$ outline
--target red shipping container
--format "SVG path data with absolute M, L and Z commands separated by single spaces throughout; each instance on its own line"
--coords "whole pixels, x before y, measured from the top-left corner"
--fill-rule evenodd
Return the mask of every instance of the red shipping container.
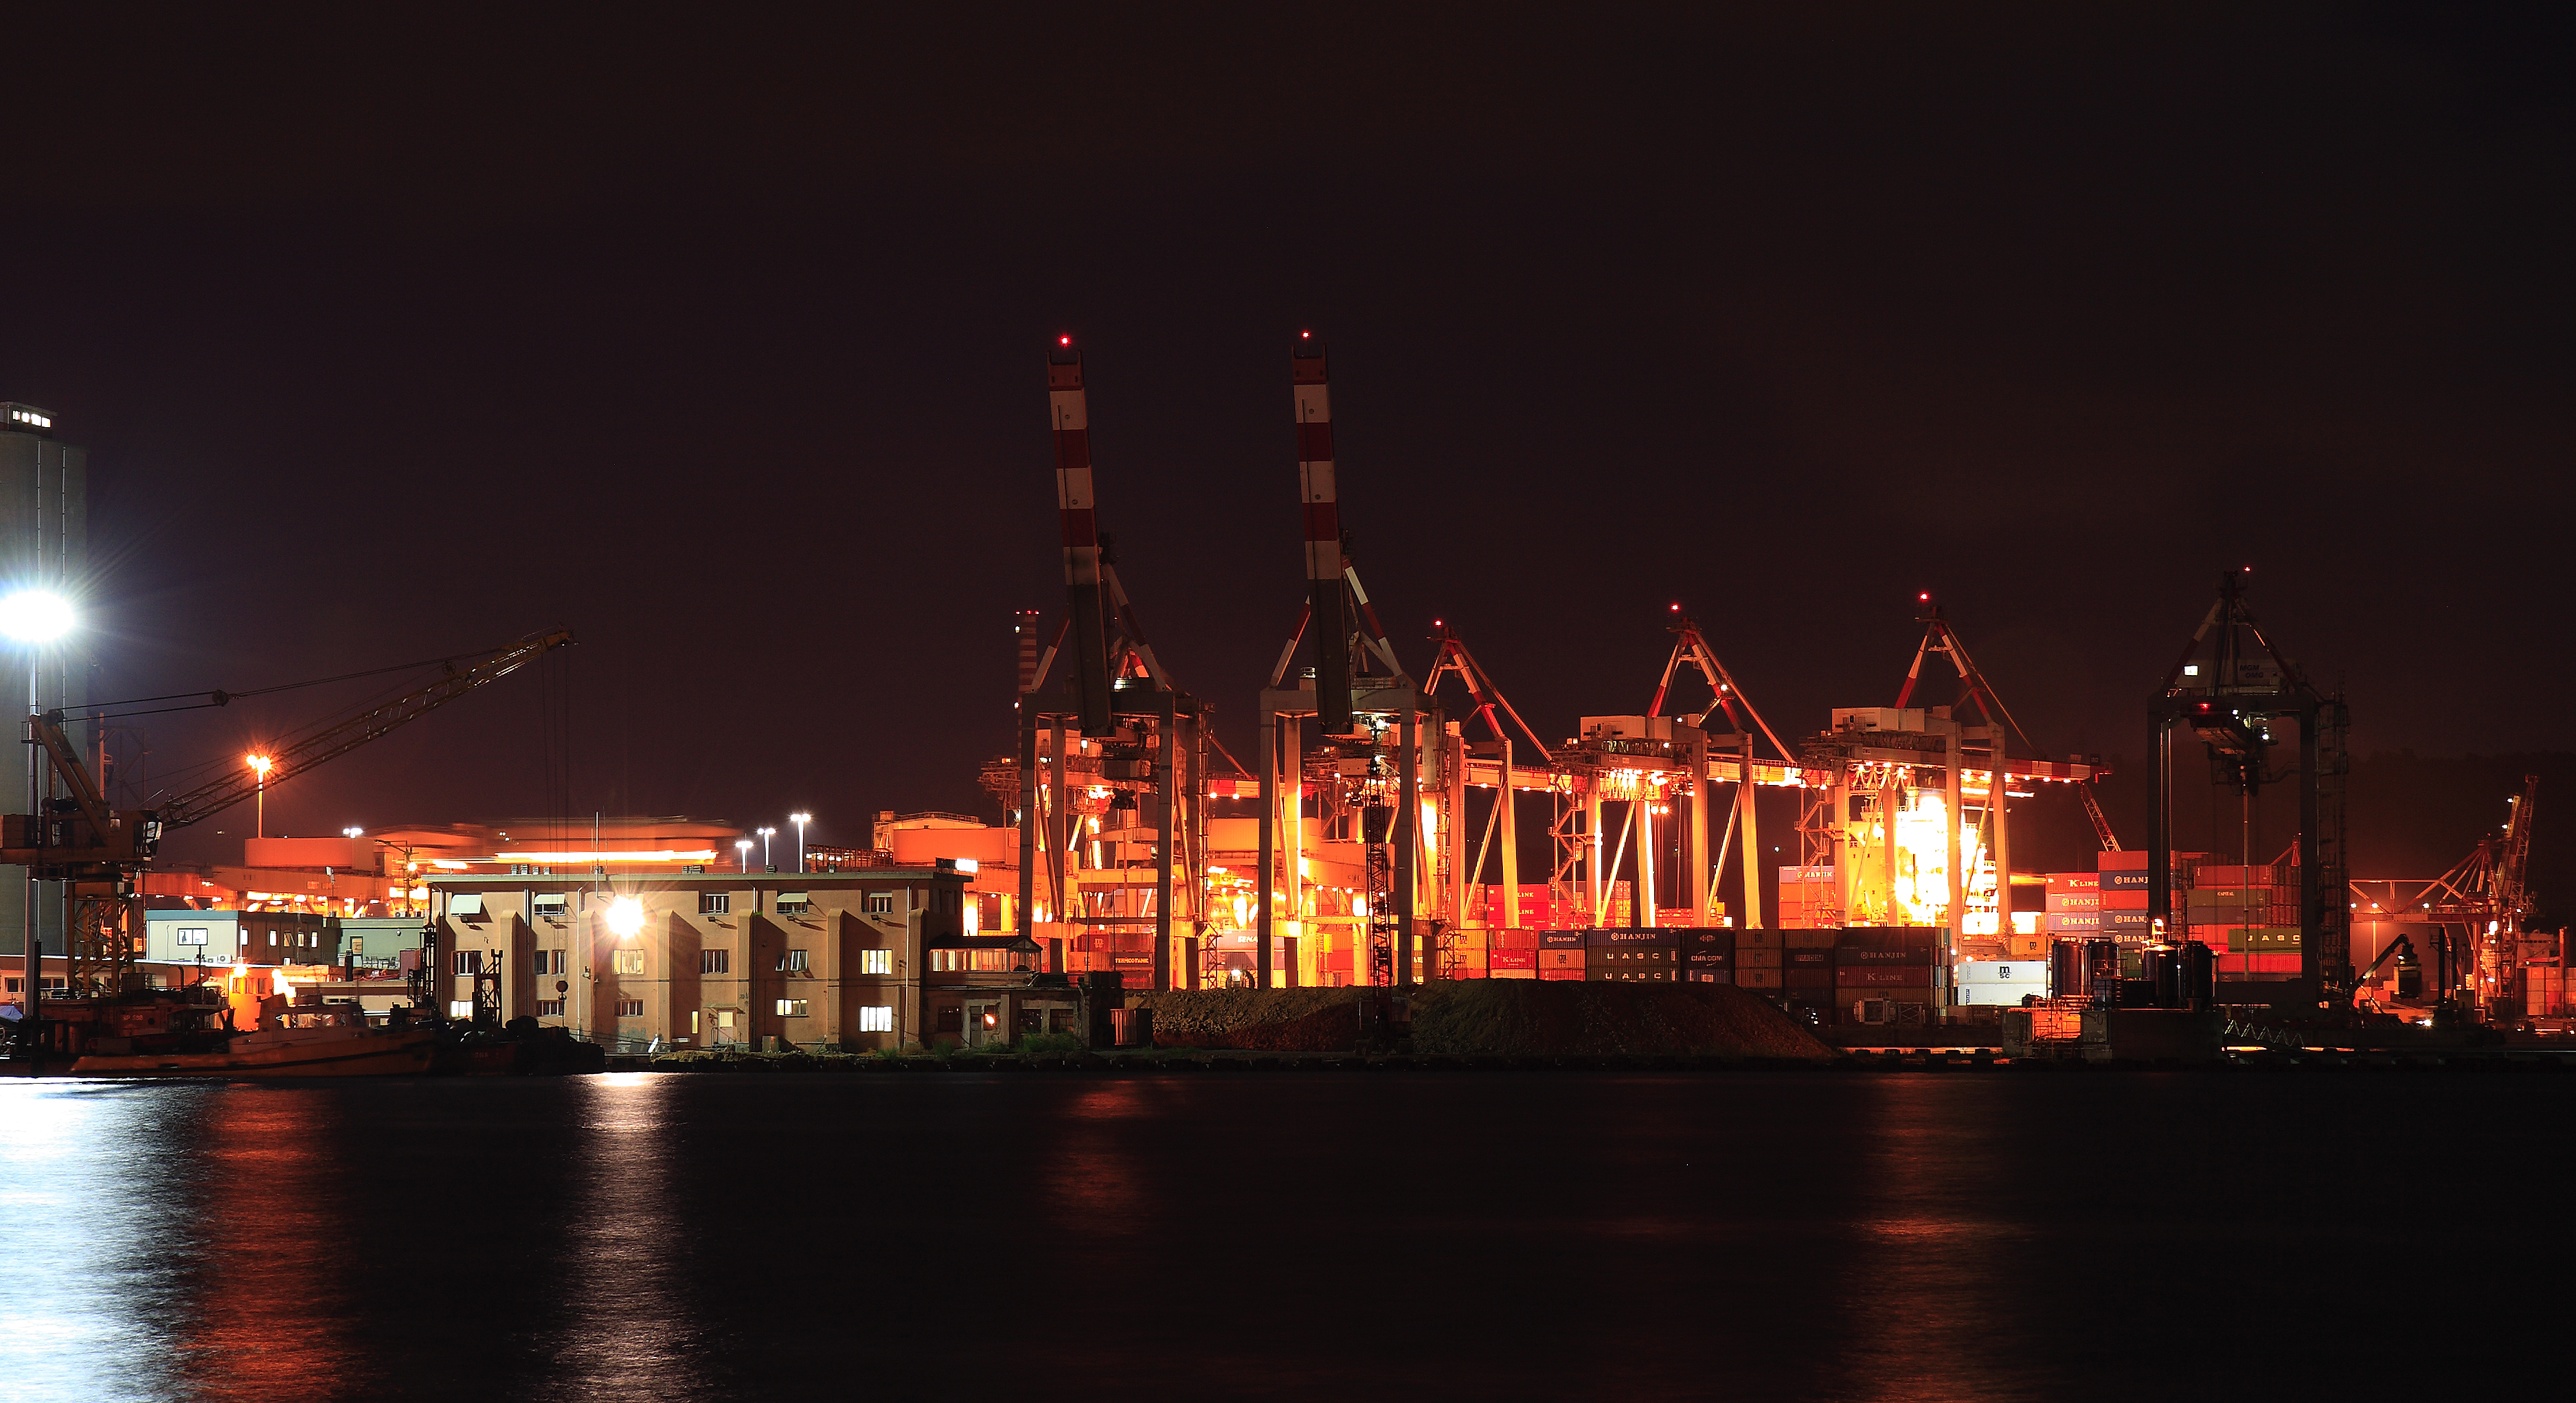
M 1581 981 L 1585 979 L 1585 971 L 1579 969 L 1541 969 L 1535 972 L 1538 979 L 1544 980 Z
M 2145 850 L 2129 850 L 2118 852 L 2108 852 L 2098 855 L 2097 872 L 2132 871 L 2149 871 L 2149 853 Z
M 1835 968 L 1834 977 L 1837 987 L 1866 989 L 1921 986 L 1927 982 L 1928 966 L 1858 966 L 1846 965 Z
M 1525 970 L 1537 968 L 1537 953 L 1536 949 L 1496 948 L 1488 952 L 1489 967 L 1495 970 Z
M 1543 971 L 1558 970 L 1569 970 L 1579 972 L 1585 968 L 1585 952 L 1581 947 L 1543 949 L 1531 952 L 1535 959 L 1537 967 Z
M 2063 892 L 2097 891 L 2099 882 L 2098 874 L 2093 872 L 2047 874 L 2047 887 L 2051 895 Z
M 2100 893 L 2100 909 L 2106 911 L 2144 911 L 2148 909 L 2149 893 L 2145 888 L 2107 890 Z
M 1488 946 L 1495 950 L 1529 951 L 1538 948 L 1538 932 L 1534 929 L 1493 928 L 1488 931 Z

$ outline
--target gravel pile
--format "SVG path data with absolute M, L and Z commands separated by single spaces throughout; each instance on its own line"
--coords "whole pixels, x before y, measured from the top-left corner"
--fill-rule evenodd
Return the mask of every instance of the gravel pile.
M 1751 1058 L 1829 1060 L 1838 1055 L 1764 998 L 1728 986 L 1711 984 L 1655 985 L 1569 981 L 1474 980 L 1437 983 L 1415 998 L 1412 1047 L 1423 1054 L 1535 1056 L 1562 1055 L 1685 1054 Z
M 1153 1041 L 1158 1046 L 1283 1051 L 1349 1051 L 1357 1044 L 1359 1025 L 1355 990 L 1345 989 L 1245 989 L 1130 993 L 1127 1006 L 1153 1009 Z
M 1569 981 L 1471 980 L 1438 983 L 1413 992 L 1412 1048 L 1425 1055 L 1706 1055 L 1747 1058 L 1828 1060 L 1837 1055 L 1764 998 L 1727 986 L 1705 984 L 1660 986 Z M 1157 1046 L 1296 1052 L 1349 1051 L 1356 1045 L 1359 1029 L 1355 988 L 1141 992 L 1128 995 L 1128 1006 L 1153 1009 L 1153 1040 Z

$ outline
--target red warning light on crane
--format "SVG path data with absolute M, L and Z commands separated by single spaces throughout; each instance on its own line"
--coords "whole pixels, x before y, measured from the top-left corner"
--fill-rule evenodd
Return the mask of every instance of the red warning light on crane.
M 1311 330 L 1307 331 L 1301 331 L 1300 335 L 1301 339 L 1311 339 Z
M 1070 339 L 1069 335 L 1063 335 L 1059 337 L 1059 344 L 1065 346 L 1070 346 Z
M 1929 592 L 1922 592 L 1918 594 L 1918 602 L 1928 602 L 1930 597 Z

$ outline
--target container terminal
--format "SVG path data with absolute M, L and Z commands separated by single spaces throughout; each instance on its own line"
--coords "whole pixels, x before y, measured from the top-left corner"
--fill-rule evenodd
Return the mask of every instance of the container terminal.
M 365 841 L 259 839 L 223 901 L 217 877 L 155 866 L 160 840 L 536 662 L 572 635 L 538 632 L 296 732 L 276 753 L 147 807 L 115 808 L 104 786 L 117 711 L 34 671 L 27 728 L 35 818 L 10 814 L 0 862 L 24 868 L 22 960 L 6 1009 L 39 1054 L 125 1056 L 134 1027 L 198 1026 L 196 1044 L 302 1026 L 505 1028 L 630 1051 L 744 1046 L 879 1051 L 1104 1028 L 1092 1006 L 1133 991 L 1378 989 L 1478 980 L 1730 986 L 1842 1046 L 1987 1045 L 2034 1057 L 2303 1041 L 2326 1029 L 2366 1042 L 2469 1029 L 2567 1032 L 2561 936 L 2525 930 L 2537 777 L 2507 799 L 2497 832 L 2439 877 L 2395 880 L 2349 870 L 2347 702 L 2314 682 L 2253 612 L 2244 572 L 2230 572 L 2143 704 L 2153 805 L 2148 832 L 2123 842 L 2095 795 L 2105 760 L 2042 747 L 1979 670 L 1961 630 L 1928 594 L 1915 600 L 1922 636 L 1884 704 L 1834 708 L 1821 726 L 1765 716 L 1704 627 L 1676 602 L 1656 621 L 1672 640 L 1660 676 L 1636 679 L 1644 707 L 1585 716 L 1555 741 L 1532 726 L 1449 623 L 1400 648 L 1363 584 L 1340 515 L 1327 348 L 1302 332 L 1288 356 L 1304 598 L 1257 696 L 1248 758 L 1218 741 L 1212 704 L 1178 686 L 1146 635 L 1101 523 L 1083 352 L 1060 337 L 1045 356 L 1066 607 L 1017 614 L 1016 746 L 977 776 L 1003 817 L 880 812 L 867 849 L 807 847 L 800 813 L 789 874 L 772 859 L 775 831 L 677 819 L 435 826 Z M 2235 851 L 2188 850 L 2175 840 L 2177 774 L 2202 767 L 2243 809 Z M 52 446 L 50 416 L 12 406 L 39 487 L 51 447 L 65 506 L 31 518 L 37 560 L 79 547 L 70 497 L 78 450 Z M 2079 871 L 2016 867 L 2015 827 L 2080 824 L 2097 856 Z M 2286 783 L 2299 817 L 2285 849 L 2256 851 L 2255 797 Z M 36 1040 L 22 987 L 61 1004 Z M 213 949 L 216 906 L 239 908 Z

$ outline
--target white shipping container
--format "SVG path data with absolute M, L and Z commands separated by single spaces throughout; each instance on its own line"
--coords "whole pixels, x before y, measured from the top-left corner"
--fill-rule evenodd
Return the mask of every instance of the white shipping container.
M 2046 983 L 1978 984 L 1960 984 L 1953 989 L 1954 1005 L 1978 1005 L 2019 1006 L 2026 996 L 2048 997 Z
M 1963 986 L 1971 984 L 2045 984 L 2049 977 L 2049 964 L 2045 958 L 2003 961 L 1977 961 L 1959 962 L 1953 966 L 1953 982 Z

